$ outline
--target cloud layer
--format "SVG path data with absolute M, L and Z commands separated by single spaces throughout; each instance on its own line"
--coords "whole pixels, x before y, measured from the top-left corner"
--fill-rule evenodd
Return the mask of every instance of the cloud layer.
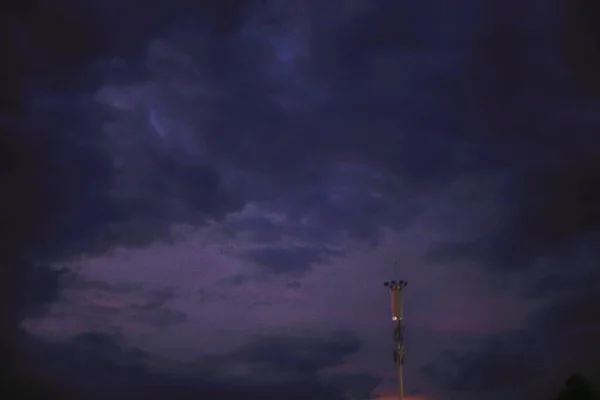
M 174 0 L 167 6 L 142 2 L 93 2 L 87 8 L 74 1 L 11 7 L 3 18 L 9 102 L 2 105 L 0 145 L 0 262 L 2 266 L 4 349 L 21 342 L 24 354 L 13 353 L 28 380 L 32 373 L 61 387 L 71 385 L 63 379 L 76 373 L 81 384 L 71 395 L 108 396 L 90 388 L 110 383 L 120 397 L 160 396 L 175 384 L 184 396 L 245 397 L 334 398 L 389 389 L 383 338 L 388 326 L 381 290 L 370 290 L 391 275 L 408 275 L 414 295 L 407 306 L 416 358 L 407 370 L 412 395 L 532 398 L 551 395 L 565 375 L 577 369 L 593 374 L 600 371 L 593 345 L 600 323 L 594 311 L 600 304 L 595 264 L 598 233 L 598 103 L 593 92 L 594 73 L 583 74 L 585 97 L 570 74 L 583 57 L 592 63 L 596 54 L 588 41 L 585 54 L 566 59 L 561 34 L 584 35 L 564 21 L 560 1 L 537 8 L 539 2 L 494 2 L 489 9 L 465 0 L 450 8 L 444 1 L 401 2 L 348 0 L 300 3 Z M 223 388 L 238 379 L 241 387 Z M 404 269 L 390 267 L 396 259 Z

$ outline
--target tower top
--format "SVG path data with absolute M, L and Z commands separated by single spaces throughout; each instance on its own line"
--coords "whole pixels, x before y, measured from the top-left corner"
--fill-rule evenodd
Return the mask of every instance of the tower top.
M 392 291 L 399 291 L 406 287 L 408 282 L 403 280 L 398 280 L 400 281 L 391 280 L 393 281 L 388 281 L 384 282 L 384 286 L 388 288 Z

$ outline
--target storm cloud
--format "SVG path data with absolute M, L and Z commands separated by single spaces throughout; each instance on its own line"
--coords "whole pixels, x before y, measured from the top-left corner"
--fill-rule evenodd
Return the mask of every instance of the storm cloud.
M 351 393 L 364 398 L 388 381 L 389 352 L 382 345 L 388 322 L 385 294 L 370 289 L 393 274 L 407 274 L 414 295 L 407 303 L 407 331 L 418 355 L 407 368 L 409 392 L 446 398 L 533 398 L 553 395 L 564 377 L 577 369 L 592 376 L 600 371 L 593 343 L 600 327 L 596 311 L 600 303 L 596 262 L 600 221 L 598 109 L 593 68 L 598 52 L 593 43 L 594 30 L 572 3 L 568 20 L 562 3 L 495 1 L 485 7 L 472 0 L 461 0 L 451 7 L 443 1 L 401 2 L 354 0 L 284 2 L 174 0 L 165 5 L 143 2 L 81 2 L 70 1 L 12 3 L 2 14 L 5 95 L 0 117 L 0 248 L 3 342 L 24 383 L 36 380 L 86 398 L 188 398 L 347 398 Z M 576 49 L 569 40 L 584 37 Z

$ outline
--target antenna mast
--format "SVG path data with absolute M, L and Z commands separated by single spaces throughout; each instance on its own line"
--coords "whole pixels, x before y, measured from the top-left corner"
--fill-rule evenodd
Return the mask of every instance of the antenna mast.
M 407 281 L 393 281 L 384 282 L 384 286 L 389 289 L 391 297 L 391 303 L 392 319 L 394 326 L 394 341 L 393 358 L 398 370 L 398 388 L 399 400 L 403 400 L 404 389 L 403 384 L 403 366 L 405 358 L 404 336 L 403 315 L 402 294 L 403 290 L 407 285 Z

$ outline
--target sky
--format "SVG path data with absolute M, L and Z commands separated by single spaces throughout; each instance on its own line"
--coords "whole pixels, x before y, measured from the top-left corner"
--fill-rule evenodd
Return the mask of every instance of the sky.
M 493 1 L 307 0 L 284 2 L 274 0 L 30 1 L 12 2 L 2 10 L 3 92 L 0 139 L 2 350 L 24 389 L 87 399 L 392 399 L 396 389 L 390 299 L 383 282 L 394 278 L 409 281 L 405 294 L 406 358 L 404 383 L 408 400 L 545 399 L 556 394 L 569 374 L 580 371 L 600 385 L 599 307 L 600 163 L 600 34 L 593 22 L 598 13 L 584 1 Z

